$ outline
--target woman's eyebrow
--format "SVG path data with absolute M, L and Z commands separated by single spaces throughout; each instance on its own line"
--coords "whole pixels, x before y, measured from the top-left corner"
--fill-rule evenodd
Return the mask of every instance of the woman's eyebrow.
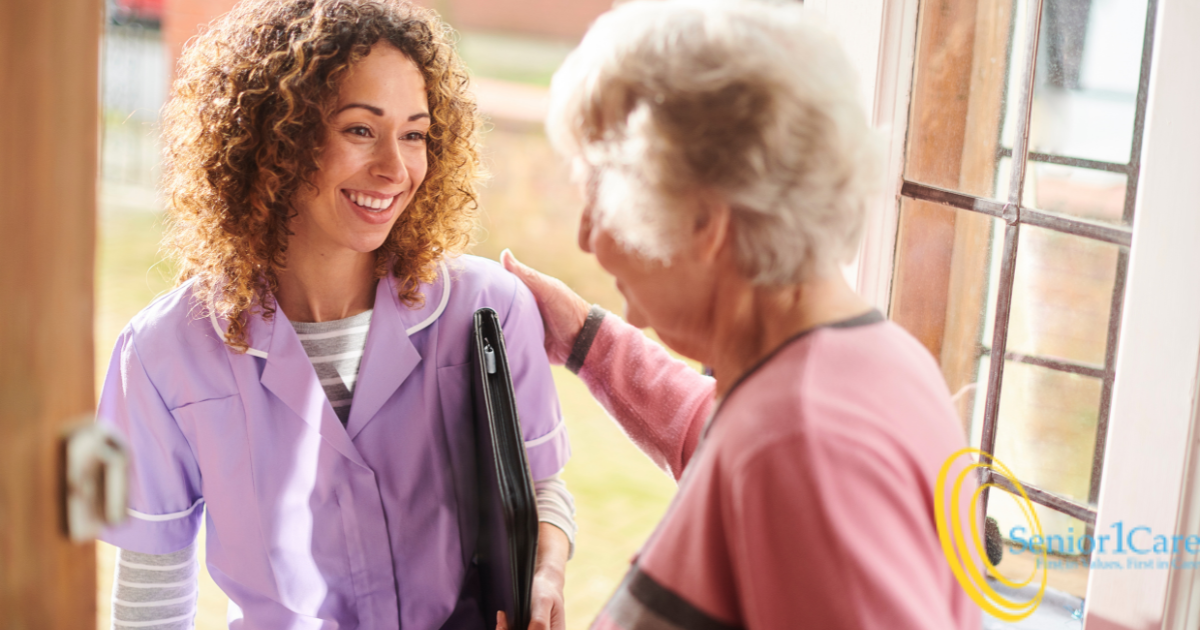
M 338 109 L 334 114 L 339 114 L 347 109 L 356 108 L 364 109 L 379 117 L 384 116 L 384 110 L 375 106 L 359 103 L 350 103 Z
M 355 108 L 365 109 L 376 116 L 381 117 L 385 115 L 384 110 L 374 106 L 361 103 L 350 103 L 338 109 L 333 115 L 336 115 L 348 109 Z M 415 121 L 424 118 L 429 120 L 430 116 L 428 112 L 419 112 L 408 117 L 409 122 Z

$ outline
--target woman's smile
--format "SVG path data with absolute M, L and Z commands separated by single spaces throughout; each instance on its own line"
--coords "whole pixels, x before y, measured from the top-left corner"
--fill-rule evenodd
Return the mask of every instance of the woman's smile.
M 395 202 L 403 197 L 403 192 L 389 195 L 368 191 L 342 189 L 340 193 L 353 213 L 361 220 L 373 225 L 382 225 L 389 224 L 397 213 L 396 210 L 403 205 Z
M 389 208 L 398 194 L 389 195 L 385 195 L 369 192 L 342 190 L 343 194 L 354 203 L 362 208 L 378 212 Z

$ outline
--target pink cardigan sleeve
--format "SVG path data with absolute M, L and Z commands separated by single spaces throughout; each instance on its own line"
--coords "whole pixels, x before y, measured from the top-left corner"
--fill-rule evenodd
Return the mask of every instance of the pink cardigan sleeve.
M 714 402 L 715 380 L 698 373 L 682 361 L 672 358 L 663 347 L 646 337 L 640 330 L 609 314 L 603 320 L 579 373 L 594 397 L 621 426 L 634 443 L 658 465 L 678 480 L 691 457 Z

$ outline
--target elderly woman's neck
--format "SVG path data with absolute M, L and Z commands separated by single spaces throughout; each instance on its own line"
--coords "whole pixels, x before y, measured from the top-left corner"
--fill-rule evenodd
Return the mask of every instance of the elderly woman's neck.
M 722 292 L 723 297 L 715 312 L 710 363 L 717 381 L 717 397 L 723 398 L 733 385 L 774 351 L 805 331 L 858 316 L 870 311 L 872 307 L 849 287 L 840 273 L 832 274 L 787 287 L 757 287 L 745 283 Z
M 288 252 L 287 268 L 279 274 L 279 287 L 275 299 L 289 320 L 301 322 L 321 322 L 347 318 L 373 308 L 377 280 L 374 275 L 375 253 L 344 252 L 328 253 L 307 251 L 301 247 Z

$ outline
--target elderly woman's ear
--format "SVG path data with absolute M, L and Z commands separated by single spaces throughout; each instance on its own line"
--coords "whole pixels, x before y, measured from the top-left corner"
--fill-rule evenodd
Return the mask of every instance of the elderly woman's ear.
M 694 230 L 691 244 L 698 262 L 705 264 L 735 264 L 732 236 L 732 210 L 729 204 L 716 193 L 701 193 L 695 198 L 698 205 Z

